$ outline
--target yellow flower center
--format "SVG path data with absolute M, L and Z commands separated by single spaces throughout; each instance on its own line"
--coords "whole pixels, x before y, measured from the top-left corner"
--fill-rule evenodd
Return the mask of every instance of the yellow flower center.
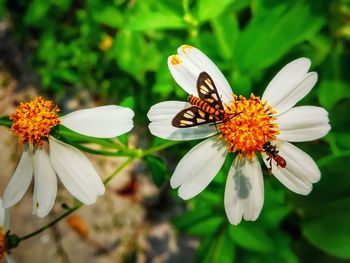
M 44 141 L 49 135 L 53 127 L 54 127 L 60 123 L 57 113 L 59 110 L 56 104 L 55 106 L 52 101 L 42 99 L 40 96 L 32 101 L 27 103 L 21 103 L 17 108 L 15 112 L 9 117 L 13 122 L 11 129 L 16 135 L 20 137 L 22 143 L 30 143 L 34 145 L 41 146 L 43 145 Z
M 0 225 L 0 261 L 4 258 L 5 252 L 5 238 L 3 230 L 3 229 Z
M 248 158 L 252 158 L 256 151 L 263 151 L 262 147 L 267 141 L 275 139 L 279 133 L 277 124 L 273 122 L 277 119 L 271 116 L 275 113 L 272 108 L 273 107 L 267 105 L 267 102 L 262 103 L 259 97 L 255 97 L 252 93 L 249 99 L 247 99 L 242 96 L 238 98 L 235 94 L 230 104 L 225 104 L 225 110 L 226 118 L 218 129 L 221 133 L 218 137 L 224 139 L 227 143 L 228 152 L 234 152 L 238 151 L 240 157 L 244 155 Z

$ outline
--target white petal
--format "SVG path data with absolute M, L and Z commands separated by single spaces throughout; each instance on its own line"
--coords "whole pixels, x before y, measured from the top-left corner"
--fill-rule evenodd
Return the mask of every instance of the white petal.
M 278 143 L 272 142 L 272 144 L 276 144 L 277 150 L 279 150 L 279 155 L 284 158 L 286 162 L 286 168 L 277 167 L 276 163 L 273 159 L 271 163 L 272 169 L 272 174 L 283 184 L 289 189 L 294 192 L 299 194 L 306 195 L 310 193 L 312 189 L 312 184 L 320 180 L 320 171 L 313 159 L 306 153 L 290 143 L 286 142 L 279 141 Z M 265 160 L 268 156 L 263 153 L 263 158 L 266 165 L 270 167 L 269 161 Z
M 152 106 L 147 115 L 151 122 L 149 126 L 150 132 L 154 135 L 164 139 L 173 140 L 191 140 L 205 138 L 213 135 L 217 133 L 214 125 L 203 125 L 194 127 L 186 128 L 176 128 L 171 124 L 172 120 L 177 113 L 185 108 L 190 106 L 190 104 L 186 102 L 174 101 L 165 101 Z
M 7 209 L 3 208 L 3 201 L 0 197 L 0 227 L 4 227 L 3 228 L 6 233 L 9 228 L 10 218 L 9 209 Z
M 210 75 L 214 82 L 220 96 L 223 101 L 226 102 L 230 101 L 232 98 L 232 90 L 229 84 L 226 79 L 222 73 L 217 67 L 206 55 L 196 48 L 187 45 L 183 45 L 177 49 L 180 63 L 174 63 L 173 56 L 168 57 L 168 66 L 172 75 L 177 83 L 188 93 L 193 95 L 198 96 L 197 87 L 196 89 L 197 81 L 198 77 L 201 72 L 206 72 Z
M 96 202 L 96 198 L 104 193 L 105 189 L 101 179 L 94 168 L 91 163 L 83 153 L 77 149 L 60 141 L 59 141 L 52 137 L 49 137 L 50 149 L 50 156 L 51 162 L 56 172 L 63 184 L 72 195 L 85 204 L 92 204 Z
M 243 217 L 245 220 L 254 221 L 258 218 L 262 208 L 264 200 L 264 195 L 263 176 L 260 164 L 256 156 L 255 156 L 250 160 L 243 158 L 236 157 L 230 169 L 226 182 L 224 202 L 226 213 L 231 224 L 235 224 L 236 225 L 240 223 Z
M 171 178 L 170 185 L 171 183 L 172 188 L 176 188 L 180 186 L 179 191 L 179 196 L 184 199 L 189 199 L 195 196 L 205 189 L 219 171 L 223 164 L 227 155 L 227 151 L 226 146 L 223 140 L 218 141 L 216 137 L 211 137 L 200 143 L 190 150 L 181 160 L 177 166 Z
M 33 161 L 34 173 L 34 182 L 33 205 L 33 214 L 39 217 L 45 217 L 51 210 L 54 204 L 56 198 L 57 192 L 57 178 L 52 166 L 50 162 L 50 159 L 46 151 L 41 148 L 39 148 L 34 151 Z
M 279 116 L 277 121 L 280 132 L 277 139 L 288 141 L 296 142 L 316 140 L 326 135 L 330 129 L 329 121 L 328 116 L 328 112 L 324 109 L 320 107 L 310 106 L 301 106 L 299 107 L 295 107 L 291 109 L 285 113 Z
M 267 101 L 270 106 L 272 106 L 277 113 L 277 115 L 281 114 L 288 110 L 292 107 L 301 99 L 308 94 L 313 87 L 317 81 L 317 73 L 313 72 L 307 73 L 309 69 L 311 63 L 309 59 L 305 58 L 300 58 L 291 62 L 281 69 L 269 84 L 264 93 L 262 97 L 262 101 Z
M 28 188 L 31 182 L 33 175 L 32 157 L 28 149 L 25 149 L 22 154 L 21 158 L 17 167 L 10 181 L 5 190 L 4 195 L 4 208 L 8 208 L 14 205 L 21 200 Z
M 84 135 L 101 138 L 112 138 L 118 136 L 127 132 L 131 130 L 133 126 L 133 122 L 132 120 L 134 113 L 131 109 L 124 107 L 113 105 L 103 106 L 90 109 L 81 110 L 73 112 L 61 118 L 62 125 L 63 125 L 74 131 Z
M 7 263 L 16 263 L 16 262 L 13 256 L 8 254 L 7 253 L 5 258 Z

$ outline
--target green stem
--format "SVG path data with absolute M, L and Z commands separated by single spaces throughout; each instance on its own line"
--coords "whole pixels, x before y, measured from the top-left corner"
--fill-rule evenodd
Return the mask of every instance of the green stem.
M 63 219 L 75 211 L 82 207 L 82 205 L 84 204 L 80 203 L 71 208 L 64 213 L 60 216 L 46 225 L 38 229 L 33 232 L 26 235 L 22 237 L 20 237 L 21 242 L 22 241 L 30 238 L 33 237 L 49 228 L 57 223 L 61 220 Z
M 135 158 L 136 157 L 131 157 L 129 158 L 118 167 L 111 175 L 104 180 L 104 185 L 107 185 L 109 182 L 111 180 L 121 171 L 131 163 Z
M 149 149 L 143 151 L 142 153 L 142 157 L 147 156 L 145 155 L 150 155 L 156 152 L 160 151 L 177 144 L 181 142 L 182 141 L 171 141 L 167 142 L 163 144 L 155 146 Z
M 4 126 L 10 128 L 12 125 L 12 121 L 7 117 L 4 117 L 0 118 L 0 126 Z
M 60 129 L 59 131 L 59 135 L 65 138 L 69 138 L 71 140 L 82 141 L 86 143 L 86 142 L 100 144 L 98 145 L 104 146 L 110 148 L 118 149 L 119 150 L 124 148 L 127 147 L 120 142 L 114 141 L 110 139 L 101 138 L 97 138 L 83 135 L 78 133 L 73 132 L 67 129 Z

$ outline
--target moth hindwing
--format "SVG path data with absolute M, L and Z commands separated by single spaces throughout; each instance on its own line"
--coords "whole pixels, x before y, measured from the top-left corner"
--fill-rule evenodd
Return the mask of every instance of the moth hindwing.
M 195 106 L 192 106 L 183 110 L 182 110 L 173 118 L 172 123 L 173 126 L 179 128 L 183 128 L 192 127 L 204 124 L 206 124 L 214 122 L 214 117 L 208 113 L 199 108 Z

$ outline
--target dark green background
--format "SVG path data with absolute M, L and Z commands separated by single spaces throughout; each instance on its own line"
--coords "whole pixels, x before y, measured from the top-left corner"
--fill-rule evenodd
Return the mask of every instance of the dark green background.
M 319 73 L 319 81 L 313 90 L 299 105 L 320 105 L 328 110 L 332 129 L 324 139 L 313 142 L 296 144 L 316 160 L 322 172 L 322 179 L 315 186 L 310 196 L 304 197 L 290 192 L 271 176 L 265 175 L 265 201 L 262 213 L 256 222 L 244 222 L 235 227 L 229 224 L 223 208 L 223 195 L 225 178 L 233 156 L 229 157 L 219 174 L 208 188 L 197 197 L 183 204 L 189 211 L 173 221 L 178 230 L 200 237 L 202 241 L 197 253 L 197 262 L 347 262 L 350 258 L 350 136 L 349 130 L 350 96 L 350 0 L 281 1 L 275 0 L 232 0 L 164 1 L 142 0 L 138 1 L 58 0 L 9 1 L 0 0 L 0 15 L 2 19 L 11 23 L 10 35 L 14 46 L 7 47 L 26 52 L 22 62 L 29 65 L 38 77 L 23 80 L 23 72 L 17 70 L 14 54 L 5 53 L 4 45 L 0 46 L 1 64 L 26 84 L 36 84 L 43 96 L 53 98 L 64 108 L 66 99 L 78 97 L 83 90 L 87 90 L 89 98 L 100 104 L 121 104 L 133 107 L 135 112 L 136 132 L 146 144 L 160 143 L 147 130 L 147 111 L 153 104 L 166 100 L 185 100 L 186 94 L 174 81 L 167 67 L 167 57 L 175 52 L 181 44 L 190 44 L 196 46 L 209 56 L 224 73 L 236 94 L 248 95 L 252 92 L 260 96 L 268 83 L 281 67 L 293 59 L 304 56 L 312 59 L 312 69 Z M 178 161 L 196 142 L 188 142 L 167 149 L 167 167 L 162 159 L 151 157 L 146 159 L 157 185 L 169 183 L 163 174 L 170 174 Z M 101 48 L 101 41 L 110 39 L 111 48 Z

